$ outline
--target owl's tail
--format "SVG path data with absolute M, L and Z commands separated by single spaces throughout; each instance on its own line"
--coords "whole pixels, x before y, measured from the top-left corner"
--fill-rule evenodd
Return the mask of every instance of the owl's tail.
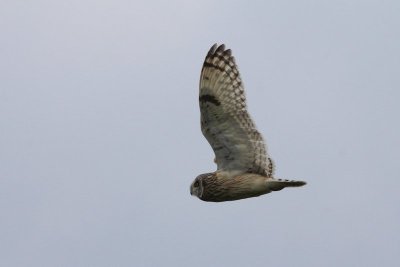
M 306 183 L 305 181 L 288 180 L 284 179 L 271 178 L 267 180 L 267 187 L 272 191 L 277 191 L 281 190 L 286 187 L 299 187 L 307 184 Z

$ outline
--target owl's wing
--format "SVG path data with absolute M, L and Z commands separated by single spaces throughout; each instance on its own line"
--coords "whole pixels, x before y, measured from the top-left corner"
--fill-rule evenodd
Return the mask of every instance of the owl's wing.
M 200 83 L 200 93 L 199 97 L 201 116 L 201 126 L 202 132 L 215 152 L 218 170 L 231 171 L 241 171 L 261 174 L 270 177 L 272 176 L 274 167 L 272 161 L 268 156 L 266 152 L 266 148 L 262 136 L 257 130 L 246 109 L 246 100 L 243 85 L 233 56 L 230 49 L 226 50 L 224 45 L 218 46 L 215 44 L 209 51 L 207 55 L 201 72 Z

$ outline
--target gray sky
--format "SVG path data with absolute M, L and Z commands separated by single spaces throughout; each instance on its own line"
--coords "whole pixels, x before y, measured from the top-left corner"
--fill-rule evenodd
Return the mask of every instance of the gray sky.
M 399 123 L 400 105 L 400 5 L 397 1 L 175 1 L 6 1 L 0 2 L 0 213 L 0 266 L 399 266 L 400 231 Z M 276 175 L 281 178 L 304 179 L 309 185 L 298 189 L 288 189 L 257 198 L 225 203 L 206 203 L 190 196 L 189 185 L 198 174 L 215 170 L 213 152 L 199 130 L 198 83 L 201 66 L 208 50 L 214 42 L 223 43 L 233 50 L 246 88 L 250 113 L 266 140 L 271 154 L 277 165 Z

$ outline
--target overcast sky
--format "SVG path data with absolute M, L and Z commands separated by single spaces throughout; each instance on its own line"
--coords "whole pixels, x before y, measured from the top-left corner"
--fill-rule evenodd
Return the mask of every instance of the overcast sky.
M 7 266 L 275 266 L 400 266 L 400 199 L 399 154 L 400 118 L 400 1 L 157 1 L 107 1 L 91 0 L 53 1 L 14 1 L 2 0 L 0 7 L 0 266 Z M 189 185 L 198 174 L 216 170 L 213 152 L 200 131 L 198 99 L 198 84 L 201 67 L 208 49 L 215 43 L 224 43 L 233 50 L 246 89 L 249 111 L 267 142 L 269 151 L 277 166 L 276 177 L 308 181 L 303 188 L 287 189 L 256 198 L 224 203 L 207 203 L 190 196 Z

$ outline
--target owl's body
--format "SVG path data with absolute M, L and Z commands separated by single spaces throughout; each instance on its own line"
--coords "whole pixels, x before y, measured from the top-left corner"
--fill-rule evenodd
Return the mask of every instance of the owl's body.
M 226 50 L 224 45 L 218 46 L 214 45 L 207 54 L 201 73 L 199 99 L 201 115 L 201 128 L 204 135 L 214 150 L 217 167 L 216 172 L 199 175 L 191 185 L 191 194 L 196 196 L 205 201 L 222 202 L 259 196 L 273 191 L 277 191 L 287 187 L 303 186 L 306 182 L 283 180 L 273 178 L 274 166 L 272 159 L 268 156 L 265 144 L 261 135 L 257 130 L 247 111 L 243 85 L 233 56 L 230 49 Z
M 273 191 L 278 191 L 286 187 L 294 187 L 301 186 L 305 184 L 303 181 L 293 181 L 280 179 L 276 179 L 258 174 L 248 173 L 238 174 L 221 171 L 223 172 L 216 172 L 199 175 L 194 182 L 199 181 L 198 189 L 197 192 L 192 184 L 191 194 L 195 193 L 203 201 L 215 202 L 230 201 L 254 197 L 269 193 Z

